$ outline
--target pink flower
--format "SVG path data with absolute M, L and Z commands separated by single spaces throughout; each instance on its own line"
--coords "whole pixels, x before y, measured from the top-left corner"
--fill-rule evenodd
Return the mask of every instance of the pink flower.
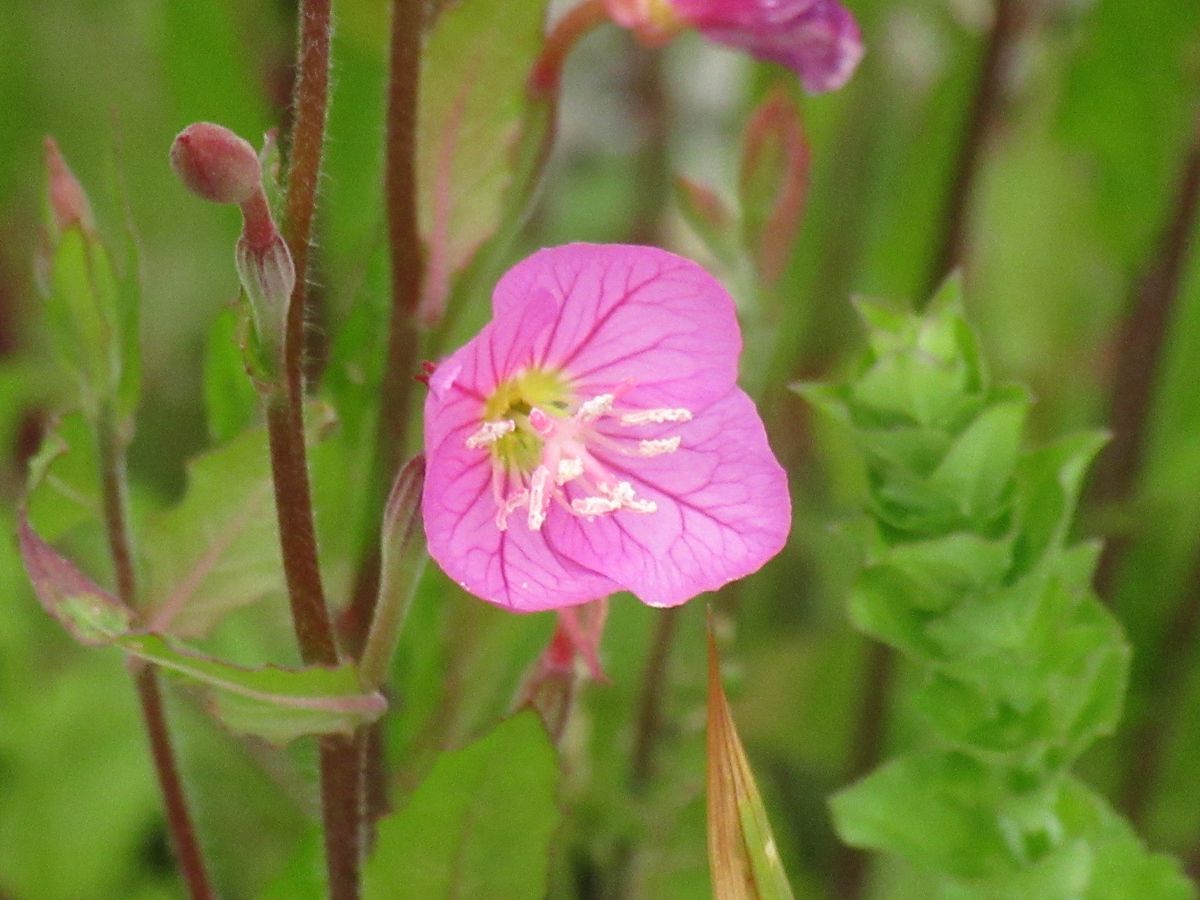
M 816 93 L 834 90 L 846 84 L 862 57 L 863 50 L 860 31 L 851 13 L 835 0 L 604 0 L 614 21 L 635 31 L 647 42 L 661 43 L 683 27 L 693 27 L 713 42 L 745 50 L 758 58 L 779 63 L 795 71 L 807 92 Z
M 523 612 L 573 606 L 625 588 L 652 606 L 673 606 L 756 570 L 782 548 L 791 524 L 786 476 L 770 450 L 754 404 L 735 384 L 741 342 L 732 299 L 717 281 L 692 261 L 649 247 L 575 244 L 538 252 L 510 270 L 494 289 L 493 319 L 474 339 L 436 367 L 425 407 L 427 472 L 422 505 L 430 554 L 461 586 L 487 600 Z

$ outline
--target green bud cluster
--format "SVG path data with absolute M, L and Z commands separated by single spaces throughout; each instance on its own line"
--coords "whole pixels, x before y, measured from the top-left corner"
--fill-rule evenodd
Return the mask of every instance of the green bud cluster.
M 1090 588 L 1099 545 L 1069 541 L 1070 529 L 1085 469 L 1104 441 L 1102 433 L 1076 433 L 1039 450 L 1023 450 L 1023 432 L 1031 399 L 1023 388 L 990 381 L 977 339 L 962 314 L 959 283 L 951 280 L 920 315 L 872 302 L 858 304 L 868 330 L 868 350 L 848 384 L 801 388 L 812 403 L 848 425 L 866 466 L 873 539 L 849 603 L 858 628 L 895 648 L 918 669 L 910 702 L 925 730 L 922 744 L 833 797 L 835 824 L 847 843 L 902 855 L 935 881 L 940 896 L 1033 897 L 1192 896 L 1192 888 L 1169 859 L 1152 856 L 1104 800 L 1070 775 L 1071 764 L 1099 737 L 1113 731 L 1120 717 L 1130 653 L 1120 627 Z

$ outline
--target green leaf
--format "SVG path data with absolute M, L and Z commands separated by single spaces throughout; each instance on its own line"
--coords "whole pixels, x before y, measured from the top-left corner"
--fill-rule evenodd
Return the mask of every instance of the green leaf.
M 531 0 L 517 4 L 501 0 L 474 0 L 447 9 L 439 17 L 425 47 L 418 121 L 417 180 L 419 187 L 419 224 L 428 249 L 421 312 L 429 322 L 438 319 L 452 290 L 453 280 L 500 225 L 509 186 L 514 176 L 515 154 L 525 130 L 542 127 L 525 120 L 530 101 L 526 84 L 542 45 L 546 0 Z
M 259 407 L 259 399 L 246 368 L 240 343 L 244 313 L 241 305 L 223 309 L 214 319 L 206 341 L 203 368 L 203 389 L 209 437 L 218 445 L 228 441 L 255 421 Z
M 793 896 L 753 773 L 741 742 L 721 680 L 719 660 L 710 616 L 707 638 L 708 653 L 707 796 L 709 861 L 715 900 L 790 900 Z
M 356 665 L 347 663 L 334 668 L 314 667 L 293 669 L 271 666 L 253 669 L 240 667 L 178 647 L 157 634 L 127 634 L 116 637 L 114 643 L 127 653 L 153 663 L 191 686 L 202 688 L 208 710 L 233 732 L 262 738 L 280 747 L 301 736 L 337 733 L 350 734 L 357 728 L 378 718 L 386 710 L 387 703 L 380 693 L 362 690 Z
M 1015 391 L 1016 399 L 994 403 L 979 415 L 956 439 L 930 479 L 932 485 L 956 497 L 961 513 L 968 522 L 990 519 L 997 513 L 997 507 L 1011 490 L 1013 473 L 1019 452 L 1029 399 L 1024 391 Z
M 283 596 L 284 588 L 265 429 L 258 427 L 249 429 L 224 446 L 200 456 L 189 464 L 187 490 L 177 505 L 149 516 L 140 531 L 149 537 L 143 548 L 144 593 L 148 600 L 148 620 L 153 630 L 181 636 L 205 635 L 225 614 L 269 596 Z
M 807 196 L 811 155 L 808 139 L 795 103 L 783 88 L 775 88 L 754 111 L 745 129 L 739 181 L 739 202 L 742 238 L 747 253 L 754 261 L 760 278 L 768 283 L 777 282 L 784 272 L 800 227 Z
M 400 811 L 380 825 L 375 851 L 364 870 L 364 897 L 368 900 L 388 900 L 400 896 L 417 900 L 451 897 L 484 897 L 506 900 L 542 898 L 546 895 L 550 842 L 560 817 L 555 798 L 560 778 L 555 752 L 535 712 L 525 711 L 499 725 L 487 736 L 461 750 L 441 753 L 429 774 Z
M 992 775 L 979 763 L 959 754 L 925 753 L 905 756 L 895 760 L 833 796 L 830 801 L 835 827 L 841 839 L 853 846 L 896 853 L 923 867 L 964 877 L 982 877 L 1011 866 L 1012 857 L 996 812 L 1001 792 Z
M 94 237 L 87 235 L 78 227 L 71 227 L 62 234 L 53 255 L 50 291 L 46 307 L 46 321 L 50 330 L 51 342 L 62 365 L 77 377 L 84 409 L 94 416 L 101 403 L 115 399 L 120 379 L 121 343 L 118 310 L 119 287 L 104 247 Z
M 133 620 L 133 612 L 111 594 L 99 586 L 67 559 L 59 554 L 32 529 L 26 516 L 21 514 L 18 535 L 22 560 L 35 593 L 46 612 L 59 621 L 76 640 L 88 646 L 99 646 L 110 642 L 112 636 L 128 630 Z
M 99 521 L 102 517 L 101 502 L 98 493 L 100 480 L 97 449 L 93 430 L 82 414 L 73 413 L 51 423 L 36 454 L 29 461 L 26 502 L 30 520 L 47 540 L 56 541 L 76 526 L 88 521 Z
M 1093 852 L 1091 877 L 1082 896 L 1090 900 L 1125 900 L 1133 897 L 1160 900 L 1186 900 L 1197 896 L 1197 888 L 1181 871 L 1178 861 L 1165 855 L 1150 853 L 1128 824 L 1110 808 L 1104 798 L 1077 780 L 1068 778 L 1061 793 L 1057 811 L 1066 832 L 1086 839 Z

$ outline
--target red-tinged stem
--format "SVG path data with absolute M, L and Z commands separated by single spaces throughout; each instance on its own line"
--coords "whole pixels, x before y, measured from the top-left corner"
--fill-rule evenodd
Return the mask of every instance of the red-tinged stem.
M 194 900 L 210 900 L 214 895 L 208 881 L 204 862 L 191 819 L 181 779 L 177 769 L 156 670 L 151 666 L 144 666 L 137 671 L 134 677 L 157 776 L 167 815 L 168 830 L 189 895 Z
M 305 310 L 307 298 L 308 266 L 327 114 L 330 63 L 331 0 L 303 0 L 300 11 L 300 27 L 295 88 L 292 108 L 295 123 L 291 138 L 285 207 L 282 230 L 295 266 L 296 279 L 288 311 L 285 344 L 285 368 L 291 405 L 299 413 L 303 395 L 303 359 Z
M 543 50 L 530 75 L 529 85 L 533 92 L 544 96 L 556 93 L 560 86 L 565 61 L 571 50 L 585 35 L 609 19 L 603 0 L 585 0 L 560 17 L 546 38 Z
M 156 670 L 151 666 L 140 666 L 134 676 L 155 770 L 165 807 L 168 830 L 189 895 L 194 900 L 210 900 L 214 895 L 209 883 L 202 854 L 192 822 L 177 765 L 160 692 Z M 136 579 L 133 565 L 128 517 L 128 494 L 124 448 L 109 410 L 100 413 L 97 425 L 97 439 L 100 453 L 102 500 L 108 542 L 116 576 L 119 597 L 131 610 L 136 605 Z
M 982 61 L 976 90 L 968 113 L 964 131 L 953 170 L 953 179 L 942 216 L 942 230 L 938 253 L 934 260 L 921 301 L 930 297 L 945 277 L 965 260 L 969 207 L 992 123 L 996 119 L 1003 95 L 1004 72 L 1022 23 L 1022 0 L 997 0 L 994 9 L 994 18 Z

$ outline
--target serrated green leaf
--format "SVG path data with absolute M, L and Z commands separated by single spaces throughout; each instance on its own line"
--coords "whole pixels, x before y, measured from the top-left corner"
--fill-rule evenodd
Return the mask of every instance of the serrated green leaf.
M 718 900 L 790 900 L 793 896 L 761 797 L 737 730 L 721 681 L 719 660 L 710 618 L 707 637 L 708 651 L 707 799 L 709 860 L 714 897 Z
M 1059 797 L 1057 813 L 1067 834 L 1079 836 L 1087 841 L 1094 853 L 1089 882 L 1081 895 L 1089 900 L 1124 900 L 1135 897 L 1159 900 L 1186 900 L 1197 896 L 1196 886 L 1182 873 L 1178 861 L 1165 855 L 1150 853 L 1128 824 L 1111 809 L 1103 797 L 1075 779 L 1067 779 Z
M 508 189 L 514 175 L 512 155 L 520 142 L 529 100 L 527 82 L 542 45 L 546 3 L 542 0 L 514 4 L 500 0 L 477 0 L 447 9 L 438 18 L 424 50 L 418 123 L 417 180 L 419 187 L 419 224 L 428 249 L 421 310 L 427 320 L 436 321 L 445 308 L 454 278 L 500 225 Z
M 968 522 L 991 519 L 996 514 L 997 508 L 1011 491 L 1013 470 L 1016 464 L 1029 402 L 1027 395 L 1022 394 L 1019 399 L 992 404 L 958 435 L 931 478 L 931 484 L 958 499 L 960 512 Z
M 830 805 L 838 835 L 850 845 L 895 853 L 922 867 L 963 877 L 983 877 L 1011 867 L 1012 855 L 996 814 L 1001 792 L 993 776 L 979 763 L 961 754 L 925 753 L 900 757 L 830 798 Z
M 375 852 L 364 868 L 364 897 L 368 900 L 389 900 L 398 896 L 420 900 L 439 900 L 446 897 L 488 897 L 497 900 L 532 900 L 545 896 L 551 838 L 559 820 L 556 798 L 560 775 L 555 752 L 536 714 L 528 710 L 497 726 L 490 734 L 461 750 L 441 753 L 429 774 L 400 811 L 380 824 Z

